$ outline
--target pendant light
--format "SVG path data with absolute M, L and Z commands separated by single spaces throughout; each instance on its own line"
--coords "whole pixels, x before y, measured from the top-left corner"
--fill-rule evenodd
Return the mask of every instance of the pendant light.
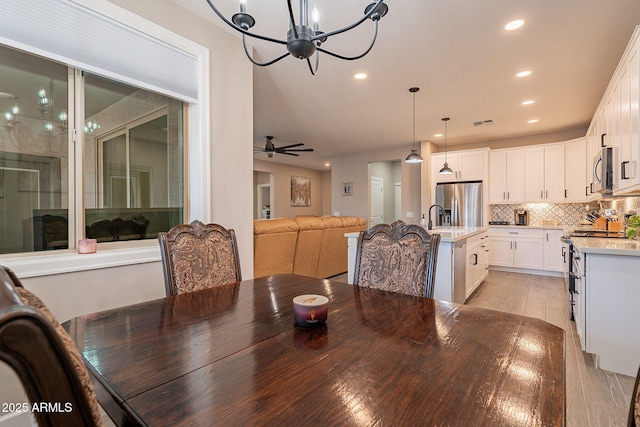
M 447 117 L 448 118 L 442 118 L 442 121 L 444 121 L 445 127 L 444 135 L 445 139 L 445 161 L 443 166 L 444 167 L 440 169 L 439 174 L 447 175 L 449 174 L 453 174 L 453 170 L 448 166 L 447 159 L 447 122 L 451 119 Z
M 419 92 L 419 87 L 413 87 L 408 90 L 413 94 L 413 147 L 410 153 L 405 160 L 406 163 L 419 163 L 423 162 L 423 159 L 417 151 L 416 147 L 415 128 L 415 95 L 418 90 Z

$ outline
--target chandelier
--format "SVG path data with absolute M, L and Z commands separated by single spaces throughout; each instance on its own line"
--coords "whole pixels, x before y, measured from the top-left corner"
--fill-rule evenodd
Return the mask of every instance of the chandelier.
M 299 0 L 298 21 L 295 20 L 291 0 L 287 0 L 289 19 L 289 27 L 286 40 L 278 39 L 250 32 L 256 21 L 247 11 L 246 0 L 239 0 L 241 12 L 234 14 L 229 21 L 214 5 L 211 0 L 206 0 L 214 12 L 228 25 L 242 34 L 244 50 L 249 60 L 257 66 L 267 66 L 275 63 L 290 55 L 301 60 L 306 60 L 311 74 L 315 75 L 318 69 L 319 61 L 318 51 L 343 60 L 357 60 L 369 53 L 375 43 L 378 30 L 378 22 L 388 11 L 388 7 L 383 0 L 377 0 L 366 7 L 363 16 L 352 24 L 337 30 L 325 32 L 319 30 L 319 23 L 320 17 L 318 9 L 314 7 L 310 16 L 308 8 L 308 0 Z M 329 37 L 346 32 L 358 26 L 368 19 L 374 21 L 374 32 L 372 40 L 368 48 L 358 56 L 346 56 L 329 51 L 321 46 Z M 274 59 L 263 63 L 255 61 L 249 53 L 246 42 L 246 36 L 279 44 L 286 45 L 287 51 Z M 315 66 L 312 66 L 310 58 L 316 53 Z M 308 25 L 311 17 L 312 26 Z
M 40 113 L 41 119 L 43 124 L 42 127 L 48 137 L 53 137 L 57 127 L 60 135 L 64 137 L 66 135 L 68 124 L 68 115 L 65 109 L 63 109 L 56 115 L 54 111 L 54 78 L 50 79 L 48 89 L 40 88 L 37 93 L 37 108 Z

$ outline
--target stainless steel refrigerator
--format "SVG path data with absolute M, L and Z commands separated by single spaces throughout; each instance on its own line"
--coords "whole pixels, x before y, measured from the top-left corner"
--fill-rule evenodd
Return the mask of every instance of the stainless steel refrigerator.
M 439 183 L 436 186 L 436 204 L 441 205 L 444 209 L 444 214 L 438 208 L 434 208 L 435 219 L 433 221 L 435 226 L 448 225 L 462 227 L 478 227 L 482 226 L 482 181 L 467 181 L 469 182 Z

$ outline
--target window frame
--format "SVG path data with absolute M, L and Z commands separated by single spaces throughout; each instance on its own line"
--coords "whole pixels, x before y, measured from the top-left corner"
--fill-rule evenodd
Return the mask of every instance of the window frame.
M 209 49 L 114 4 L 89 0 L 73 0 L 74 2 L 94 12 L 123 25 L 127 30 L 134 30 L 181 50 L 197 58 L 197 101 L 187 105 L 184 135 L 184 202 L 185 222 L 189 222 L 193 217 L 207 222 L 211 219 L 210 142 L 210 54 Z M 69 168 L 69 189 L 73 195 L 69 197 L 69 222 L 76 225 L 69 229 L 70 246 L 75 249 L 0 255 L 0 263 L 10 266 L 21 277 L 25 278 L 160 261 L 160 251 L 156 239 L 106 243 L 100 243 L 97 253 L 89 255 L 78 254 L 75 248 L 78 237 L 83 235 L 84 219 L 83 202 L 84 188 L 82 168 Z M 76 86 L 82 84 L 82 70 L 70 67 L 68 87 L 73 87 L 77 90 L 68 90 L 71 105 L 75 105 L 75 112 L 69 111 L 69 123 L 76 123 L 75 129 L 69 125 L 69 157 L 76 164 L 83 159 L 84 142 L 83 129 L 77 123 L 84 123 L 84 98 Z M 27 50 L 18 43 L 3 39 L 2 44 L 22 50 Z M 40 51 L 39 55 L 58 62 L 62 62 L 56 55 Z M 136 82 L 123 81 L 137 86 Z

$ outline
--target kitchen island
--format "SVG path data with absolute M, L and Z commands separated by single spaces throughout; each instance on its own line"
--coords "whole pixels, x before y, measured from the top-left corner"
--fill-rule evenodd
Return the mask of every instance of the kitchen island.
M 441 238 L 438 252 L 434 288 L 434 298 L 451 302 L 464 303 L 486 277 L 488 273 L 488 240 L 486 227 L 437 227 L 427 232 L 440 234 Z M 359 233 L 344 233 L 348 240 L 348 283 L 353 284 L 353 278 Z
M 640 336 L 637 332 L 637 312 L 640 299 L 640 251 L 635 241 L 625 239 L 570 237 L 575 251 L 573 258 L 576 288 L 574 315 L 582 350 L 595 355 L 595 363 L 598 368 L 634 377 L 637 373 L 640 362 Z

